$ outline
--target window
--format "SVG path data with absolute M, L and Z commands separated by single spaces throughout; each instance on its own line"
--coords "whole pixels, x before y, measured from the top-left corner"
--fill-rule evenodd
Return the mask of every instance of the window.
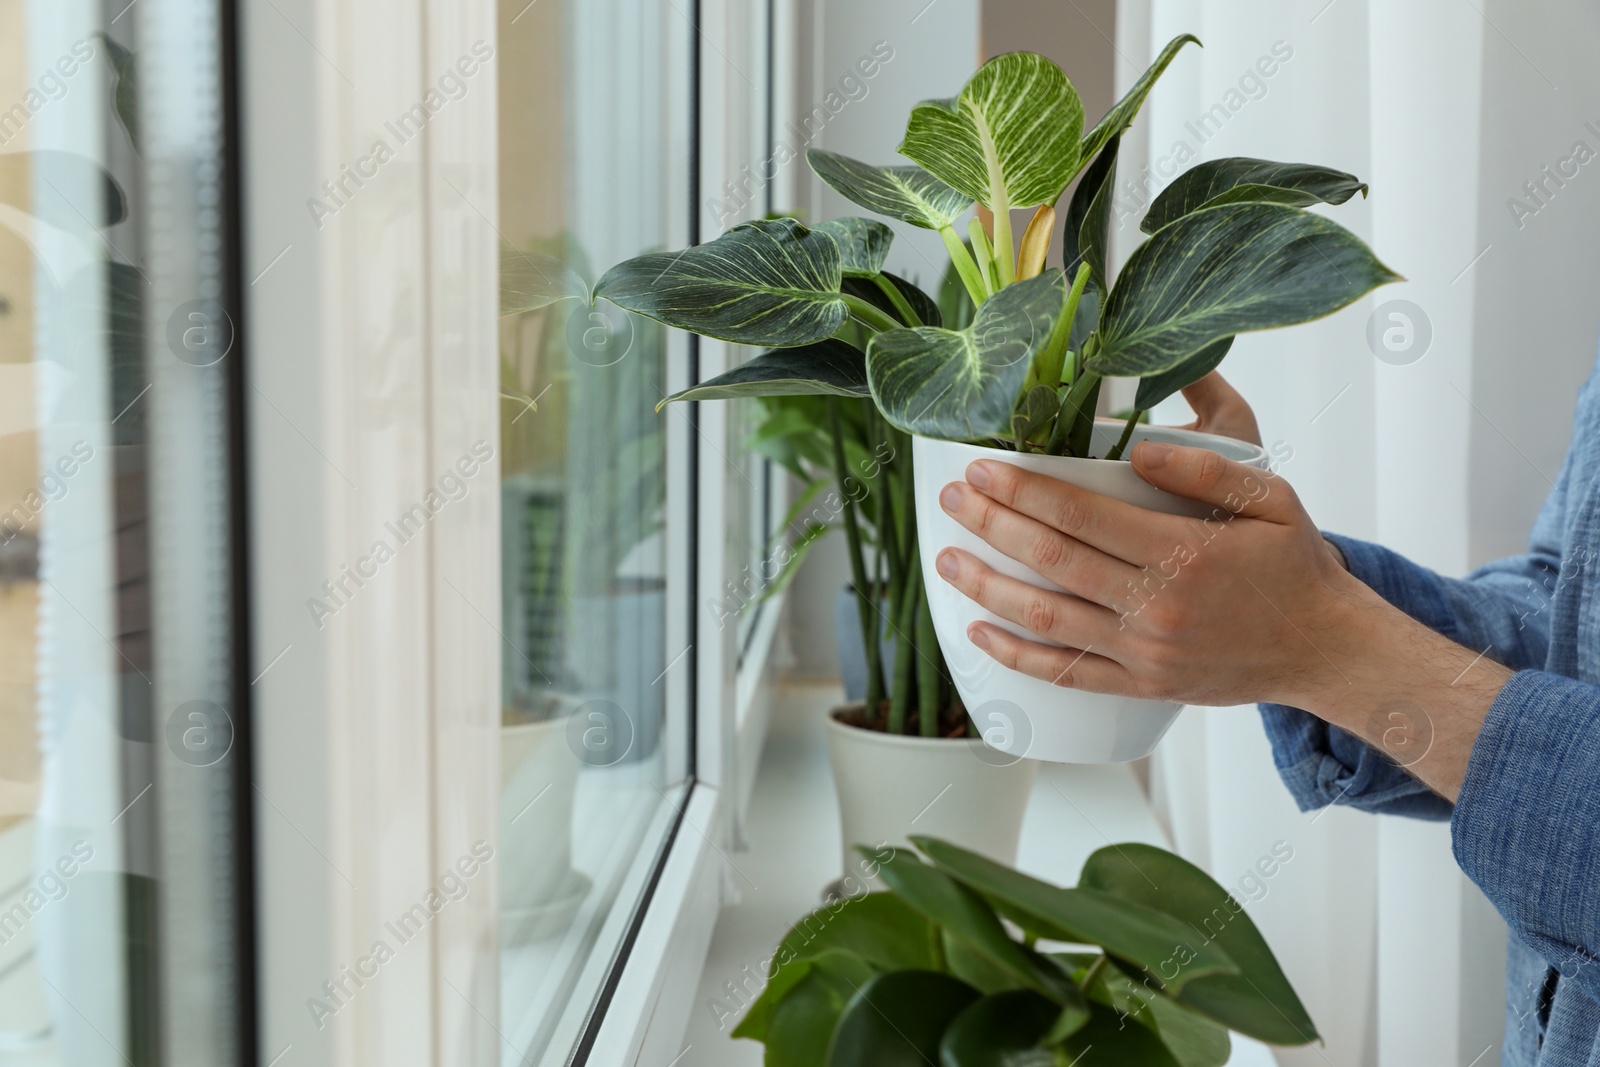
M 251 988 L 249 713 L 243 646 L 245 593 L 241 563 L 238 309 L 227 34 L 214 5 L 166 0 L 102 19 L 98 5 L 0 0 L 0 440 L 0 1027 L 0 1063 L 169 1063 L 176 1042 L 200 1062 L 236 1064 L 254 1037 Z
M 668 392 L 668 361 L 686 362 L 688 339 L 605 303 L 511 299 L 500 333 L 503 725 L 501 739 L 500 893 L 501 1005 L 507 1062 L 563 1063 L 580 1037 L 614 968 L 682 801 L 688 769 L 690 650 L 682 634 L 688 611 L 689 531 L 668 529 L 692 517 L 680 499 L 692 486 L 667 474 L 672 451 L 690 444 L 655 407 Z M 690 43 L 670 5 L 504 0 L 499 6 L 499 221 L 504 289 L 591 286 L 605 267 L 636 254 L 682 245 L 688 236 L 691 153 L 683 111 L 689 97 Z

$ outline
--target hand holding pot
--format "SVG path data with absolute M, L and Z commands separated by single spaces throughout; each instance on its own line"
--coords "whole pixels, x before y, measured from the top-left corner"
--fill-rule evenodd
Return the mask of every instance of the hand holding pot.
M 1224 705 L 1262 700 L 1296 703 L 1308 687 L 1338 682 L 1338 670 L 1318 647 L 1332 642 L 1328 624 L 1348 606 L 1376 597 L 1338 565 L 1286 480 L 1225 458 L 1206 449 L 1142 442 L 1131 453 L 1136 472 L 1159 489 L 1214 505 L 1210 517 L 1196 519 L 1153 512 L 999 462 L 981 461 L 968 467 L 967 482 L 947 485 L 939 502 L 956 520 L 998 549 L 1069 591 L 1058 594 L 1000 575 L 966 552 L 947 548 L 937 559 L 940 575 L 989 610 L 1067 648 L 1026 642 L 989 623 L 974 623 L 967 632 L 972 641 L 1008 667 L 1063 686 L 1193 704 Z

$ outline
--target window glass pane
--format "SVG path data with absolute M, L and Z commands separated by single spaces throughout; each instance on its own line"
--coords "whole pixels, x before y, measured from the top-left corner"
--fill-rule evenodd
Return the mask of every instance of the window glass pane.
M 661 326 L 611 307 L 569 300 L 504 315 L 501 322 L 502 600 L 504 631 L 501 852 L 502 1010 L 509 1062 L 562 1062 L 605 976 L 667 825 L 667 732 L 686 728 L 668 709 L 667 605 L 666 418 L 653 410 L 665 393 L 666 335 Z M 667 107 L 686 98 L 670 81 L 688 76 L 685 58 L 668 54 L 670 5 L 504 0 L 499 9 L 500 201 L 503 285 L 532 290 L 570 280 L 586 287 L 611 263 L 680 241 L 687 202 L 669 196 L 689 165 L 687 147 L 670 139 Z
M 242 596 L 235 571 L 236 427 L 229 412 L 240 381 L 232 328 L 233 256 L 226 240 L 231 178 L 226 167 L 223 41 L 217 5 L 193 0 L 150 0 L 123 18 L 97 4 L 43 0 L 0 0 L 0 1064 L 152 1064 L 166 1062 L 238 1063 L 247 1033 L 240 870 L 249 850 L 245 720 L 234 624 Z

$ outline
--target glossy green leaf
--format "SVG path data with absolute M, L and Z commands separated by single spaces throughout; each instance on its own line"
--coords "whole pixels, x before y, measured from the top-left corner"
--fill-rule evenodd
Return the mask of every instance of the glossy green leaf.
M 1221 1067 L 1230 1057 L 1231 1043 L 1226 1029 L 1188 1009 L 1159 990 L 1147 975 L 1133 975 L 1113 966 L 1101 970 L 1085 991 L 1091 1001 L 1115 1010 L 1125 1026 L 1138 1025 L 1156 1033 L 1167 1050 L 1183 1067 Z
M 909 432 L 944 438 L 967 438 L 1003 434 L 1009 430 L 1012 407 L 1026 379 L 1035 354 L 1045 344 L 1066 297 L 1061 274 L 1052 268 L 1033 278 L 1010 285 L 983 303 L 970 326 L 959 331 L 930 327 L 889 330 L 875 336 L 869 345 L 867 359 L 869 382 L 879 408 L 893 425 Z
M 1004 916 L 1031 933 L 1048 940 L 1101 946 L 1110 954 L 1143 968 L 1175 988 L 1206 974 L 1238 973 L 1238 968 L 1219 947 L 1205 946 L 1192 950 L 1181 968 L 1176 963 L 1179 947 L 1193 941 L 1193 930 L 1153 906 L 1086 887 L 1062 888 L 1027 875 L 981 855 L 937 839 L 913 835 L 912 842 L 931 858 L 935 866 L 985 898 Z
M 944 952 L 944 963 L 943 970 L 986 994 L 1026 988 L 1026 983 L 973 948 L 965 941 L 945 931 L 940 931 Z
M 657 404 L 657 410 L 671 402 L 733 399 L 738 397 L 822 394 L 860 397 L 869 395 L 864 354 L 852 346 L 831 338 L 808 345 L 770 350 L 702 383 L 671 395 Z
M 1166 398 L 1204 377 L 1219 366 L 1231 348 L 1234 338 L 1230 335 L 1208 345 L 1168 370 L 1140 379 L 1133 408 L 1147 411 Z
M 919 167 L 906 165 L 878 166 L 819 149 L 809 149 L 805 157 L 819 178 L 851 202 L 875 212 L 919 227 L 937 230 L 952 225 L 972 204 L 972 198 L 950 187 Z
M 1076 1067 L 1183 1067 L 1153 1030 L 1142 1026 L 1129 1024 L 1118 1011 L 1096 1002 L 1090 1002 L 1091 1015 L 1087 1024 L 1068 1037 L 1058 1053 L 1058 1062 Z
M 968 1006 L 952 1020 L 940 1043 L 938 1067 L 1053 1067 L 1052 1052 L 1038 1046 L 1060 1015 L 1060 1007 L 1031 991 L 1015 990 L 986 996 Z
M 993 910 L 978 895 L 944 873 L 924 863 L 909 851 L 901 851 L 880 867 L 880 876 L 899 898 L 995 966 L 1020 983 L 1063 1005 L 1082 1004 L 1082 993 L 1052 960 L 1012 939 Z
M 940 1039 L 954 1017 L 979 997 L 978 991 L 954 978 L 931 971 L 898 971 L 880 975 L 861 988 L 842 1013 L 836 1026 L 827 1059 L 827 1067 L 927 1067 L 938 1062 Z
M 1102 292 L 1109 288 L 1108 256 L 1110 220 L 1120 136 L 1109 141 L 1081 177 L 1070 202 L 1063 232 L 1063 260 L 1068 278 L 1075 275 L 1080 262 L 1088 262 L 1091 270 L 1091 284 Z
M 953 99 L 925 101 L 914 107 L 899 151 L 939 179 L 987 207 L 1029 207 L 1055 201 L 1077 171 L 1083 118 L 1082 102 L 1067 76 L 1050 60 L 1034 53 L 1016 52 L 999 55 L 984 64 Z
M 881 272 L 882 276 L 894 285 L 924 325 L 929 326 L 939 326 L 943 324 L 943 317 L 936 302 L 916 285 L 890 272 Z M 874 280 L 856 277 L 847 277 L 842 281 L 841 292 L 858 297 L 899 320 L 899 312 Z
M 1239 975 L 1206 975 L 1187 982 L 1176 995 L 1181 1002 L 1213 1020 L 1249 1036 L 1276 1044 L 1301 1045 L 1317 1039 L 1315 1026 L 1243 905 L 1198 867 L 1162 849 L 1134 842 L 1100 849 L 1089 857 L 1081 873 L 1080 884 L 1164 911 L 1192 930 L 1184 947 L 1197 953 L 1212 944 L 1221 949 L 1240 969 Z
M 501 316 L 539 309 L 567 299 L 588 297 L 588 287 L 579 276 L 564 263 L 554 257 L 535 251 L 525 251 L 503 244 L 500 253 L 499 303 Z
M 890 893 L 872 893 L 853 900 L 847 898 L 821 906 L 792 927 L 771 956 L 769 982 L 733 1035 L 766 1041 L 766 1028 L 777 1005 L 807 972 L 812 961 L 833 954 L 843 954 L 876 971 L 935 968 L 938 964 L 935 927 L 921 914 Z
M 804 345 L 833 335 L 848 314 L 840 289 L 840 249 L 831 235 L 810 230 L 791 218 L 740 224 L 710 242 L 673 253 L 650 253 L 611 267 L 599 281 L 593 293 L 631 311 L 692 332 L 733 342 L 780 347 Z
M 1130 126 L 1156 82 L 1184 46 L 1189 43 L 1200 44 L 1199 38 L 1189 34 L 1183 34 L 1169 42 L 1155 62 L 1114 107 L 1103 116 L 1083 139 L 1081 149 L 1081 158 L 1092 158 L 1114 137 L 1118 136 Z
M 1204 208 L 1233 203 L 1262 202 L 1304 207 L 1320 203 L 1343 204 L 1358 192 L 1365 196 L 1369 187 L 1353 175 L 1317 165 L 1284 163 L 1243 157 L 1233 157 L 1200 163 L 1178 177 L 1157 196 L 1139 227 L 1146 233 L 1153 233 L 1178 218 Z
M 830 235 L 839 246 L 841 258 L 841 273 L 848 277 L 868 277 L 881 271 L 893 240 L 893 232 L 885 223 L 858 217 L 845 217 L 818 223 L 813 229 Z
M 773 1008 L 763 1034 L 757 1039 L 765 1042 L 763 1067 L 826 1067 L 828 1050 L 840 1017 L 858 990 L 871 982 L 874 972 L 863 963 L 838 953 L 831 953 L 815 960 L 795 965 L 806 968 L 801 976 Z M 742 1025 L 732 1033 L 734 1037 L 753 1037 L 757 1035 L 741 1032 Z
M 1231 1057 L 1231 1041 L 1228 1030 L 1191 1011 L 1179 1002 L 1162 995 L 1151 995 L 1146 1009 L 1163 1044 L 1182 1067 L 1223 1067 Z
M 1163 228 L 1132 253 L 1101 310 L 1098 351 L 1086 366 L 1100 374 L 1143 377 L 1167 370 L 1224 336 L 1311 321 L 1344 307 L 1378 286 L 1398 279 L 1358 237 L 1326 218 L 1285 205 L 1248 203 L 1202 209 Z

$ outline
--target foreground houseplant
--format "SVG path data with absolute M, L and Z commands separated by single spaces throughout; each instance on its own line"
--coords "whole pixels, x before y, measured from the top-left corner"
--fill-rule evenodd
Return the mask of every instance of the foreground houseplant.
M 927 320 L 928 296 L 882 272 L 892 233 L 882 222 L 848 217 L 809 228 L 790 218 L 745 223 L 702 246 L 634 258 L 607 271 L 591 294 L 678 328 L 771 350 L 696 390 L 695 397 L 806 393 L 870 398 L 889 423 L 914 437 L 917 461 L 956 471 L 974 454 L 1043 459 L 1049 473 L 1074 481 L 1088 459 L 1116 460 L 1144 433 L 1136 411 L 1112 441 L 1097 443 L 1093 410 L 1105 376 L 1139 377 L 1138 413 L 1217 367 L 1238 333 L 1301 323 L 1329 314 L 1396 278 L 1355 235 L 1305 207 L 1341 203 L 1367 187 L 1349 174 L 1321 167 L 1238 158 L 1201 163 L 1175 179 L 1153 202 L 1141 228 L 1150 235 L 1113 279 L 1106 258 L 1119 141 L 1161 73 L 1193 36 L 1173 40 L 1129 93 L 1085 134 L 1081 101 L 1064 73 L 1043 56 L 1013 52 L 988 61 L 952 99 L 924 102 L 913 109 L 900 151 L 918 165 L 881 167 L 813 149 L 807 156 L 815 172 L 840 194 L 871 211 L 939 232 L 976 310 L 972 324 L 952 330 Z M 1030 754 L 1060 760 L 1129 760 L 1152 748 L 1178 709 L 1163 705 L 1128 708 L 1091 694 L 1069 694 L 968 656 L 960 602 L 932 605 L 933 621 L 968 709 L 1001 703 L 1033 723 Z M 1056 225 L 1055 203 L 1081 174 L 1063 220 L 1062 251 L 1071 277 L 1043 265 Z M 975 202 L 993 213 L 993 239 L 976 220 L 969 221 L 970 251 L 954 227 Z M 930 561 L 945 543 L 925 535 L 918 546 L 928 587 L 938 586 Z M 1147 488 L 1125 467 L 1098 488 L 1106 493 Z M 863 351 L 840 334 L 850 319 L 872 334 Z M 1019 240 L 1013 233 L 1011 209 L 1037 208 Z M 925 518 L 938 512 L 926 486 L 914 501 Z M 1193 502 L 1145 501 L 1180 511 Z
M 833 898 L 793 927 L 764 965 L 764 984 L 732 1035 L 764 1042 L 766 1067 L 846 1067 L 925 1063 L 948 1067 L 990 1067 L 1001 1064 L 1221 1067 L 1230 1057 L 1230 1029 L 1273 1044 L 1304 1045 L 1318 1039 L 1313 1023 L 1242 904 L 1200 869 L 1163 849 L 1135 843 L 1109 845 L 1088 857 L 1076 888 L 1058 888 L 943 841 L 919 836 L 913 840 L 927 861 L 905 850 L 861 850 L 892 891 Z

